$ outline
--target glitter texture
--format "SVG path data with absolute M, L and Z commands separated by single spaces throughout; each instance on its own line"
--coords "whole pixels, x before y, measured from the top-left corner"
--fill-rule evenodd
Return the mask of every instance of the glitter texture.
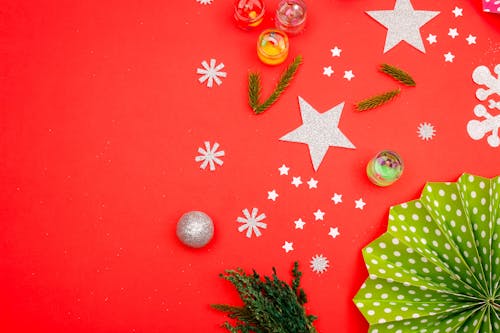
M 199 211 L 192 211 L 184 214 L 180 219 L 177 225 L 177 236 L 182 243 L 193 248 L 199 248 L 204 246 L 212 239 L 214 232 L 214 227 L 212 219 L 206 214 Z
M 308 145 L 313 166 L 315 171 L 318 169 L 329 147 L 334 146 L 354 149 L 355 147 L 343 133 L 339 130 L 338 125 L 344 104 L 344 102 L 323 113 L 319 113 L 309 104 L 299 96 L 299 103 L 303 125 L 281 137 L 280 140 L 285 141 L 303 143 Z
M 366 13 L 388 29 L 384 49 L 384 53 L 388 51 L 402 41 L 405 41 L 412 46 L 425 53 L 425 49 L 419 29 L 425 24 L 440 13 L 437 11 L 432 11 L 414 10 L 410 0 L 396 0 L 394 10 L 367 11 Z

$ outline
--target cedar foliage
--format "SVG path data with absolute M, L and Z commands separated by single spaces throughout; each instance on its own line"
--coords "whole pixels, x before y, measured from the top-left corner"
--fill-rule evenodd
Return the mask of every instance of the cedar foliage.
M 298 268 L 298 262 L 295 262 L 292 271 L 293 280 L 290 285 L 278 279 L 275 268 L 272 269 L 273 273 L 271 277 L 266 276 L 262 278 L 254 269 L 252 274 L 246 274 L 241 268 L 225 271 L 220 277 L 232 283 L 237 290 L 244 304 L 243 306 L 236 306 L 221 304 L 210 305 L 215 309 L 227 313 L 229 318 L 234 319 L 234 325 L 226 321 L 222 326 L 232 333 L 317 333 L 312 323 L 317 318 L 313 315 L 307 315 L 303 306 L 308 301 L 303 289 L 299 287 L 302 274 Z
M 257 72 L 250 72 L 248 78 L 248 86 L 249 104 L 255 114 L 259 114 L 265 111 L 275 103 L 290 83 L 302 62 L 302 57 L 299 55 L 291 62 L 287 68 L 281 75 L 274 90 L 268 98 L 262 103 L 260 103 L 262 87 L 261 82 L 261 75 Z

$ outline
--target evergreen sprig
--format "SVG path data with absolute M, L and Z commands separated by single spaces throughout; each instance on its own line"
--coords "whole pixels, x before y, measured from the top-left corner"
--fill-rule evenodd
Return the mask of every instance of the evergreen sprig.
M 261 75 L 257 72 L 250 72 L 248 78 L 248 85 L 249 105 L 256 114 L 262 113 L 275 103 L 290 83 L 302 62 L 302 57 L 299 55 L 292 61 L 281 75 L 274 90 L 268 98 L 262 103 L 260 103 L 262 89 L 261 80 Z
M 380 68 L 381 71 L 386 74 L 390 76 L 401 83 L 407 86 L 416 86 L 416 83 L 410 74 L 394 66 L 387 64 L 382 64 Z
M 355 104 L 355 106 L 358 111 L 362 111 L 375 108 L 388 102 L 398 95 L 399 95 L 401 91 L 399 88 L 394 90 L 390 91 L 377 95 L 374 96 L 361 101 Z
M 303 306 L 308 301 L 305 292 L 299 286 L 302 273 L 298 270 L 298 262 L 294 262 L 292 273 L 293 278 L 291 286 L 278 278 L 274 267 L 272 277 L 265 276 L 262 278 L 254 269 L 253 274 L 246 274 L 242 269 L 228 270 L 220 276 L 234 285 L 238 292 L 244 304 L 243 306 L 234 306 L 222 304 L 216 304 L 210 305 L 215 309 L 227 313 L 230 318 L 235 320 L 234 324 L 226 322 L 222 325 L 232 333 L 248 333 L 252 332 L 259 333 L 317 333 L 312 323 L 317 317 L 313 315 L 307 315 Z

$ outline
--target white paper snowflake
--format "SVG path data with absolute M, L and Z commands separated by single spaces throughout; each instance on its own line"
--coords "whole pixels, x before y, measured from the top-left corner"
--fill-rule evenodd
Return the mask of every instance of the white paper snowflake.
M 227 73 L 220 70 L 224 68 L 224 63 L 216 64 L 216 59 L 210 59 L 210 65 L 204 59 L 201 64 L 202 64 L 203 68 L 198 68 L 197 73 L 203 75 L 199 79 L 200 84 L 207 81 L 207 87 L 212 88 L 214 80 L 217 85 L 221 85 L 222 81 L 219 77 L 225 78 L 227 75 Z
M 257 237 L 261 236 L 261 232 L 258 228 L 267 229 L 267 224 L 261 221 L 267 217 L 264 213 L 258 215 L 258 209 L 253 207 L 251 214 L 249 212 L 247 208 L 242 210 L 244 217 L 238 217 L 236 222 L 244 224 L 238 228 L 238 232 L 242 232 L 246 230 L 246 237 L 251 238 L 253 232 Z
M 435 130 L 433 125 L 429 123 L 425 122 L 418 125 L 417 131 L 418 137 L 422 139 L 423 140 L 430 140 L 435 136 L 436 130 Z
M 216 141 L 211 148 L 209 140 L 204 142 L 205 148 L 199 147 L 197 152 L 201 155 L 195 157 L 195 162 L 202 162 L 200 166 L 201 169 L 205 169 L 209 164 L 211 172 L 215 170 L 215 164 L 222 166 L 224 162 L 219 158 L 225 155 L 225 151 L 218 151 L 219 145 Z
M 195 0 L 201 4 L 205 5 L 213 3 L 212 2 L 212 0 Z
M 321 254 L 312 257 L 310 266 L 313 272 L 320 274 L 326 272 L 329 266 L 329 260 Z
M 489 133 L 487 140 L 488 144 L 492 147 L 500 147 L 500 116 L 495 109 L 500 110 L 500 64 L 497 64 L 492 71 L 487 67 L 482 65 L 475 68 L 472 75 L 473 81 L 480 86 L 476 91 L 476 97 L 481 101 L 488 101 L 491 112 L 484 105 L 479 104 L 474 107 L 474 113 L 479 119 L 470 120 L 467 124 L 467 131 L 470 137 L 475 140 L 479 140 Z

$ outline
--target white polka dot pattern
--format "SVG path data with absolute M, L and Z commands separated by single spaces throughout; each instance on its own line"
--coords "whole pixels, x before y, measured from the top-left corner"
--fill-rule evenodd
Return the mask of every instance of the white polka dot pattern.
M 492 179 L 467 174 L 463 174 L 456 183 L 427 183 L 419 199 L 391 207 L 387 232 L 363 249 L 363 256 L 370 276 L 361 287 L 354 299 L 356 305 L 370 324 L 370 333 L 383 333 L 423 332 L 432 333 L 459 332 L 500 332 L 500 204 L 500 176 Z

